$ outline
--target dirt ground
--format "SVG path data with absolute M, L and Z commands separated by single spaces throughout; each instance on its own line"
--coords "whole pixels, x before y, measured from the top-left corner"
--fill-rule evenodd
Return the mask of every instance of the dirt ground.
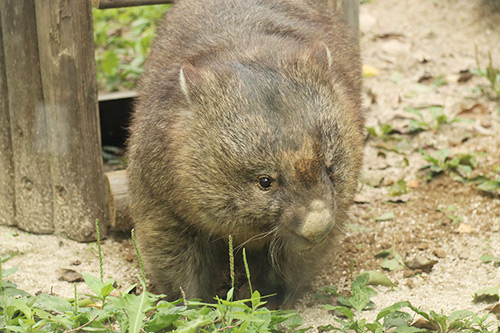
M 368 138 L 365 152 L 365 167 L 360 191 L 351 210 L 351 218 L 330 263 L 314 281 L 311 290 L 299 302 L 298 309 L 307 325 L 331 324 L 332 317 L 312 294 L 320 285 L 335 285 L 347 291 L 352 277 L 366 270 L 381 270 L 382 259 L 375 258 L 375 254 L 392 247 L 408 261 L 419 255 L 437 262 L 428 273 L 406 269 L 385 273 L 398 286 L 394 287 L 376 287 L 378 295 L 373 298 L 376 308 L 364 314 L 371 321 L 382 308 L 406 299 L 422 309 L 448 313 L 458 310 L 482 311 L 488 304 L 473 302 L 472 295 L 478 288 L 500 285 L 500 267 L 479 261 L 481 255 L 490 254 L 500 257 L 500 196 L 487 195 L 470 186 L 455 181 L 448 175 L 438 176 L 427 182 L 428 170 L 419 170 L 427 164 L 418 147 L 433 155 L 438 149 L 449 148 L 452 154 L 473 153 L 479 164 L 473 175 L 495 173 L 495 167 L 500 167 L 500 102 L 491 100 L 476 87 L 488 84 L 484 78 L 467 73 L 476 69 L 476 46 L 482 68 L 487 67 L 488 51 L 492 56 L 494 65 L 500 69 L 500 12 L 484 6 L 480 0 L 374 0 L 360 6 L 361 43 L 363 62 L 374 75 L 364 79 L 364 98 L 367 115 L 367 126 L 379 127 L 389 123 L 396 132 L 407 133 L 410 120 L 416 117 L 405 108 L 417 108 L 427 115 L 428 107 L 441 106 L 448 120 L 457 117 L 474 119 L 474 122 L 459 122 L 424 131 L 416 135 L 398 135 L 406 140 L 399 153 L 380 147 L 388 143 L 376 138 Z M 57 236 L 33 235 L 12 228 L 0 227 L 0 256 L 17 253 L 5 266 L 18 266 L 20 270 L 9 278 L 21 288 L 32 293 L 43 292 L 66 296 L 73 296 L 73 284 L 59 280 L 61 268 L 99 275 L 96 244 L 80 244 Z M 137 263 L 130 240 L 122 235 L 111 235 L 103 244 L 105 276 L 111 276 L 125 287 L 137 281 Z M 399 197 L 391 197 L 389 187 L 400 180 L 406 180 L 409 192 Z M 394 218 L 377 223 L 376 217 L 392 212 Z M 86 292 L 84 284 L 78 284 L 80 293 Z

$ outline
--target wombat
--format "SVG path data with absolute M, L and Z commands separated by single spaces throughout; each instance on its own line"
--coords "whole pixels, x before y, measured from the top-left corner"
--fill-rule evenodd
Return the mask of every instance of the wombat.
M 347 27 L 314 0 L 180 0 L 166 14 L 155 41 L 138 88 L 139 97 L 131 124 L 128 146 L 128 171 L 131 200 L 131 212 L 135 225 L 138 244 L 149 276 L 158 290 L 172 299 L 181 297 L 181 287 L 187 298 L 201 298 L 209 302 L 218 292 L 229 277 L 228 238 L 232 234 L 237 255 L 245 248 L 253 286 L 263 294 L 275 294 L 272 304 L 292 304 L 299 290 L 317 270 L 329 253 L 342 250 L 335 247 L 333 240 L 346 218 L 346 212 L 353 198 L 362 161 L 363 139 L 363 118 L 360 105 L 360 63 L 356 39 L 350 36 Z

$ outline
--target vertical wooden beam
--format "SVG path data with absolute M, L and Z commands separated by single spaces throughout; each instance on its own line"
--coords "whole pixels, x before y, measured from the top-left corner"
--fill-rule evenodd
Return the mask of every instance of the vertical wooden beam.
M 24 230 L 41 233 L 50 233 L 54 231 L 52 201 L 52 191 L 50 175 L 50 166 L 48 158 L 51 153 L 48 146 L 48 126 L 43 99 L 36 27 L 35 22 L 35 8 L 33 0 L 2 0 L 0 4 L 0 14 L 2 25 L 2 35 L 7 87 L 7 93 L 14 172 L 15 208 L 17 226 Z
M 97 93 L 97 85 L 94 50 L 91 5 L 90 1 L 60 0 L 56 1 L 34 0 L 35 5 L 44 101 L 48 126 L 49 146 L 51 168 L 52 188 L 54 195 L 54 224 L 57 232 L 65 234 L 78 241 L 87 241 L 95 239 L 95 219 L 99 219 L 103 226 L 107 219 L 107 206 L 102 159 Z M 105 233 L 106 227 L 100 229 Z
M 15 225 L 14 196 L 14 173 L 12 155 L 12 146 L 10 126 L 10 120 L 8 104 L 8 94 L 6 77 L 4 51 L 3 50 L 2 21 L 0 16 L 0 225 Z
M 339 14 L 349 25 L 353 30 L 357 36 L 359 29 L 359 0 L 323 0 L 329 9 Z
M 358 36 L 359 30 L 359 0 L 343 0 L 342 7 L 344 20 L 348 23 L 356 34 L 356 36 Z

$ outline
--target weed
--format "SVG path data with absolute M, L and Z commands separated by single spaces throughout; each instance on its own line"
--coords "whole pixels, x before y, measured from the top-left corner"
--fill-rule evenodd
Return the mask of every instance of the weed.
M 343 318 L 335 318 L 337 325 L 329 325 L 317 327 L 320 332 L 331 331 L 354 332 L 358 333 L 365 332 L 381 333 L 389 330 L 396 332 L 422 332 L 435 331 L 440 333 L 451 332 L 493 332 L 497 324 L 489 318 L 494 314 L 479 315 L 467 310 L 459 310 L 447 315 L 442 312 L 431 311 L 427 312 L 416 307 L 407 301 L 398 302 L 381 310 L 377 315 L 376 320 L 371 323 L 361 317 L 361 312 L 374 306 L 371 298 L 378 293 L 368 285 L 372 283 L 369 271 L 358 276 L 351 285 L 352 291 L 350 296 L 345 298 L 338 296 L 338 302 L 341 306 L 324 305 L 325 309 L 332 311 Z M 420 318 L 415 318 L 417 314 Z
M 405 110 L 410 113 L 416 116 L 418 118 L 410 120 L 409 125 L 409 130 L 410 134 L 416 134 L 428 130 L 436 132 L 444 125 L 447 125 L 464 121 L 460 118 L 450 118 L 444 114 L 442 106 L 430 106 L 432 107 L 416 108 L 406 107 Z M 423 111 L 428 111 L 425 115 Z
M 396 132 L 390 124 L 382 124 L 378 130 L 372 126 L 366 127 L 367 133 L 369 138 L 376 140 L 376 147 L 387 151 L 391 151 L 403 155 L 405 155 L 413 151 L 413 148 L 410 142 L 398 136 L 394 135 Z
M 369 274 L 364 273 L 355 278 L 351 285 L 351 295 L 347 297 L 338 296 L 337 301 L 341 306 L 324 305 L 325 309 L 341 315 L 348 319 L 341 319 L 337 318 L 333 319 L 342 327 L 340 329 L 332 325 L 322 327 L 322 331 L 331 330 L 347 331 L 352 330 L 356 332 L 364 332 L 368 330 L 373 331 L 380 328 L 381 330 L 381 325 L 378 323 L 367 323 L 366 319 L 361 319 L 361 312 L 366 309 L 373 308 L 374 305 L 370 298 L 378 294 L 373 288 L 368 286 L 369 278 Z
M 441 207 L 437 207 L 436 211 L 444 213 L 446 216 L 451 222 L 454 225 L 460 224 L 462 221 L 462 217 L 458 216 L 455 214 L 456 208 L 455 206 L 451 205 L 445 209 Z M 439 221 L 438 222 L 439 225 L 443 222 Z
M 402 179 L 398 181 L 389 186 L 388 190 L 390 195 L 393 196 L 399 196 L 405 194 L 409 192 L 407 185 L 407 182 L 403 179 Z
M 447 173 L 456 181 L 464 183 L 469 179 L 470 173 L 479 165 L 475 157 L 472 153 L 464 154 L 457 154 L 453 156 L 448 148 L 438 150 L 434 155 L 426 153 L 423 149 L 418 149 L 424 158 L 429 163 L 420 169 L 423 170 L 429 170 L 428 179 L 429 181 L 440 174 Z
M 308 328 L 298 329 L 302 324 L 300 316 L 292 311 L 272 311 L 263 306 L 267 303 L 259 292 L 251 290 L 251 298 L 233 301 L 233 286 L 227 294 L 227 299 L 215 298 L 216 303 L 211 304 L 193 300 L 178 300 L 172 303 L 161 299 L 166 295 L 155 295 L 147 291 L 141 258 L 139 254 L 143 276 L 139 278 L 143 292 L 138 295 L 131 293 L 137 285 L 132 285 L 117 296 L 111 295 L 115 288 L 113 279 L 103 280 L 102 252 L 100 246 L 100 237 L 98 221 L 96 221 L 97 243 L 99 253 L 100 279 L 88 274 L 83 274 L 85 281 L 93 293 L 80 298 L 75 284 L 74 298 L 68 299 L 44 294 L 33 296 L 19 289 L 5 278 L 16 272 L 17 268 L 3 269 L 2 263 L 9 259 L 0 257 L 0 331 L 25 332 L 86 331 L 99 331 L 104 332 L 115 331 L 130 332 L 134 333 L 144 331 L 150 332 L 167 331 L 188 332 L 205 331 L 254 332 L 275 332 L 286 329 L 290 332 L 305 332 Z M 248 265 L 245 259 L 244 264 L 250 279 Z M 136 249 L 134 233 L 132 231 L 132 238 Z M 231 268 L 231 273 L 234 278 L 234 268 Z M 230 250 L 232 254 L 232 240 Z
M 482 92 L 487 94 L 493 98 L 500 98 L 500 69 L 494 67 L 492 60 L 491 52 L 488 52 L 488 64 L 486 68 L 482 70 L 478 54 L 478 49 L 477 44 L 475 47 L 476 69 L 474 72 L 476 74 L 487 79 L 489 83 L 488 87 L 481 86 L 479 87 Z
M 483 255 L 479 258 L 482 262 L 487 263 L 492 263 L 495 265 L 500 265 L 500 257 L 495 256 L 490 254 L 486 254 L 484 255 Z
M 371 126 L 367 126 L 366 129 L 369 137 L 378 138 L 384 140 L 392 139 L 389 135 L 393 133 L 393 127 L 389 124 L 382 124 L 380 127 L 380 131 L 378 131 L 375 127 Z
M 396 250 L 394 244 L 389 250 L 385 250 L 375 254 L 375 257 L 380 258 L 385 258 L 381 265 L 382 268 L 391 271 L 400 270 L 404 268 L 405 266 L 403 258 Z
M 475 292 L 473 296 L 474 300 L 474 302 L 497 302 L 500 298 L 499 287 L 497 286 L 491 286 L 489 287 L 485 287 L 481 288 Z

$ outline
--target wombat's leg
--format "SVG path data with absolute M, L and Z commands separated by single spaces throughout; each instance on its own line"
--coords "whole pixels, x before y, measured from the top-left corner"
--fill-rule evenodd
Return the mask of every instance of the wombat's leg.
M 193 231 L 186 228 L 181 229 L 177 221 L 170 219 L 153 220 L 143 221 L 137 226 L 137 233 L 139 246 L 151 279 L 159 291 L 166 294 L 169 299 L 176 299 L 182 296 L 179 288 L 184 290 L 187 298 L 201 298 L 206 301 L 210 301 L 216 293 L 220 278 L 223 265 L 227 262 L 226 248 L 223 242 L 214 240 L 204 235 L 200 232 Z
M 250 252 L 248 259 L 249 268 L 251 273 L 251 281 L 254 288 L 258 290 L 262 296 L 266 295 L 277 294 L 273 296 L 265 299 L 269 303 L 267 305 L 272 308 L 288 308 L 293 307 L 305 280 L 307 282 L 318 265 L 318 253 L 324 252 L 326 247 L 330 246 L 327 240 L 324 246 L 319 246 L 315 251 L 299 255 L 295 254 L 285 246 L 279 248 L 279 250 L 273 253 L 268 253 L 267 251 L 255 252 Z
M 250 272 L 251 282 L 254 290 L 258 290 L 262 297 L 263 296 L 274 295 L 263 299 L 268 302 L 266 306 L 273 308 L 281 307 L 286 301 L 289 296 L 289 285 L 279 270 L 271 264 L 271 260 L 268 255 L 267 250 L 262 250 L 260 251 L 249 251 L 247 254 L 247 259 Z

